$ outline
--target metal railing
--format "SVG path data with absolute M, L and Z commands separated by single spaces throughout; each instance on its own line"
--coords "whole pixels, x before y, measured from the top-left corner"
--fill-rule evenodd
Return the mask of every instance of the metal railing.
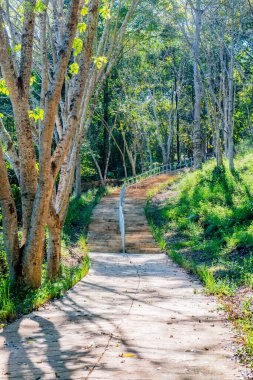
M 157 166 L 139 175 L 125 180 L 120 192 L 119 207 L 119 226 L 121 235 L 122 245 L 122 251 L 125 255 L 125 222 L 124 217 L 123 208 L 125 197 L 127 187 L 133 187 L 133 186 L 137 188 L 139 183 L 144 180 L 151 177 L 161 175 L 161 174 L 173 172 L 181 169 L 193 166 L 193 160 L 194 159 L 190 158 L 178 163 L 169 164 L 165 165 Z
M 124 198 L 125 200 L 126 185 L 124 184 L 121 189 L 120 193 L 119 210 L 119 226 L 121 235 L 122 243 L 122 252 L 125 253 L 125 224 L 123 210 Z
M 182 161 L 170 164 L 157 166 L 137 176 L 129 178 L 124 181 L 124 183 L 126 187 L 130 187 L 137 184 L 142 181 L 153 176 L 156 176 L 162 174 L 167 173 L 178 170 L 188 167 L 192 167 L 193 165 L 193 158 L 189 158 Z

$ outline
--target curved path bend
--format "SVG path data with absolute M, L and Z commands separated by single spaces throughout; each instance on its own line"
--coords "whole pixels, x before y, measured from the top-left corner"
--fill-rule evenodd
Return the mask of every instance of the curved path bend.
M 232 360 L 233 333 L 225 322 L 225 318 L 222 312 L 218 311 L 216 301 L 203 295 L 201 284 L 167 258 L 164 254 L 139 254 L 91 253 L 92 266 L 89 274 L 63 297 L 16 321 L 0 332 L 0 379 L 18 379 L 45 380 L 49 379 L 136 380 L 225 380 L 243 379 L 240 366 Z

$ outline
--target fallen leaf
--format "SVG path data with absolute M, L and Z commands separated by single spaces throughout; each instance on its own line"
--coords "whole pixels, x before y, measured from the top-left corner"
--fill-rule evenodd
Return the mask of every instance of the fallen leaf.
M 123 353 L 118 356 L 123 357 L 127 357 L 131 358 L 132 357 L 136 357 L 136 354 L 132 353 Z

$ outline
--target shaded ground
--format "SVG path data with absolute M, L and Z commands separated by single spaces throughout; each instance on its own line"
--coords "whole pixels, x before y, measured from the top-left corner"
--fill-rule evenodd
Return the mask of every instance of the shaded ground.
M 174 264 L 164 255 L 129 255 L 101 254 L 92 254 L 92 267 L 89 274 L 62 298 L 6 327 L 0 334 L 0 379 L 92 379 L 149 380 L 157 379 L 162 380 L 217 379 L 230 380 L 243 378 L 238 364 L 231 360 L 232 355 L 233 335 L 224 322 L 224 315 L 217 311 L 217 306 L 214 300 L 201 294 L 202 286 Z

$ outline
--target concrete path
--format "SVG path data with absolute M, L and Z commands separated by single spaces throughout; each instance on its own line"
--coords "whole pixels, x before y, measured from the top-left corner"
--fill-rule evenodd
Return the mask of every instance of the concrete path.
M 203 295 L 201 285 L 161 254 L 153 255 L 134 255 L 100 254 L 92 254 L 92 267 L 89 274 L 62 298 L 6 327 L 0 334 L 0 379 L 80 379 L 105 380 L 109 379 L 130 380 L 204 380 L 230 380 L 242 378 L 238 365 L 231 360 L 233 336 L 229 328 L 225 326 L 223 313 L 217 311 L 217 305 L 214 300 Z

